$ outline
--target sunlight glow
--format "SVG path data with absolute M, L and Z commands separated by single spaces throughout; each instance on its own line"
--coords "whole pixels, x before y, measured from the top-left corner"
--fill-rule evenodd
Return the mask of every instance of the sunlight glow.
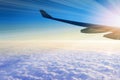
M 120 27 L 120 15 L 116 13 L 103 13 L 105 12 L 102 13 L 103 17 L 99 18 L 100 21 L 106 25 L 112 26 L 115 27 Z

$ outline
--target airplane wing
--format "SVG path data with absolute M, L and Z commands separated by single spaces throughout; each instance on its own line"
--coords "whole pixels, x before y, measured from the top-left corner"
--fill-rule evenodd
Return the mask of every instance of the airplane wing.
M 40 10 L 41 15 L 45 18 L 46 18 L 58 21 L 71 24 L 74 25 L 80 26 L 83 27 L 87 27 L 81 30 L 82 33 L 98 33 L 111 32 L 109 34 L 105 34 L 104 37 L 113 39 L 120 40 L 120 28 L 111 27 L 111 26 L 100 25 L 88 23 L 74 21 L 68 20 L 63 19 L 55 18 L 50 15 L 43 10 Z

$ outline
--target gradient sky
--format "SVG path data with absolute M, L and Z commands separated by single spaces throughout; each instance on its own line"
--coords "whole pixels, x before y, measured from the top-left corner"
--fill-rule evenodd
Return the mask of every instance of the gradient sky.
M 0 0 L 0 40 L 110 40 L 105 38 L 104 37 L 103 39 L 102 34 L 86 34 L 80 33 L 80 29 L 83 27 L 77 26 L 51 20 L 43 18 L 40 14 L 39 11 L 41 9 L 45 10 L 47 12 L 53 16 L 60 18 L 72 20 L 77 21 L 93 23 L 97 24 L 112 25 L 119 26 L 120 24 L 118 21 L 120 21 L 120 15 L 119 17 L 120 11 L 119 12 L 120 6 L 120 0 Z M 112 18 L 114 17 L 115 19 Z

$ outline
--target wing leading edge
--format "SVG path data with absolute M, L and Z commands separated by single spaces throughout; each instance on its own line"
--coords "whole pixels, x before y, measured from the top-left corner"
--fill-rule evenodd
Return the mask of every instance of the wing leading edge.
M 106 34 L 104 36 L 104 37 L 113 39 L 120 40 L 120 29 L 118 28 L 113 27 L 109 26 L 100 25 L 88 23 L 74 21 L 61 19 L 52 17 L 52 16 L 47 13 L 43 10 L 40 10 L 41 15 L 45 18 L 46 18 L 58 21 L 71 24 L 74 25 L 81 26 L 82 27 L 86 27 L 86 28 L 81 30 L 82 33 L 99 33 L 110 32 L 112 33 Z

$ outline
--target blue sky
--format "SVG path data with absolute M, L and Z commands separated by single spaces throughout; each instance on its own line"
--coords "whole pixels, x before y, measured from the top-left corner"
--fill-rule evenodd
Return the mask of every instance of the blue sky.
M 40 9 L 46 10 L 47 12 L 53 16 L 60 18 L 73 20 L 76 21 L 87 22 L 92 23 L 105 24 L 101 21 L 98 19 L 102 17 L 103 17 L 101 10 L 102 11 L 106 11 L 104 12 L 110 11 L 111 7 L 110 9 L 111 1 L 109 0 L 0 0 L 0 39 L 40 39 L 50 39 L 50 37 L 49 38 L 45 38 L 45 36 L 52 36 L 52 39 L 56 39 L 58 37 L 53 37 L 56 36 L 66 37 L 66 39 L 77 39 L 75 38 L 70 38 L 70 36 L 66 35 L 68 36 L 61 35 L 60 34 L 65 32 L 65 35 L 68 30 L 68 35 L 70 32 L 70 35 L 73 34 L 71 30 L 73 30 L 73 28 L 76 32 L 80 30 L 80 27 L 75 26 L 64 23 L 59 22 L 46 19 L 41 16 L 39 12 Z M 113 8 L 113 3 L 112 6 Z M 76 34 L 75 32 L 74 34 Z M 55 33 L 56 35 L 54 35 Z M 57 35 L 58 33 L 59 35 Z M 117 0 L 116 1 L 117 3 Z M 78 36 L 78 33 L 77 34 Z

